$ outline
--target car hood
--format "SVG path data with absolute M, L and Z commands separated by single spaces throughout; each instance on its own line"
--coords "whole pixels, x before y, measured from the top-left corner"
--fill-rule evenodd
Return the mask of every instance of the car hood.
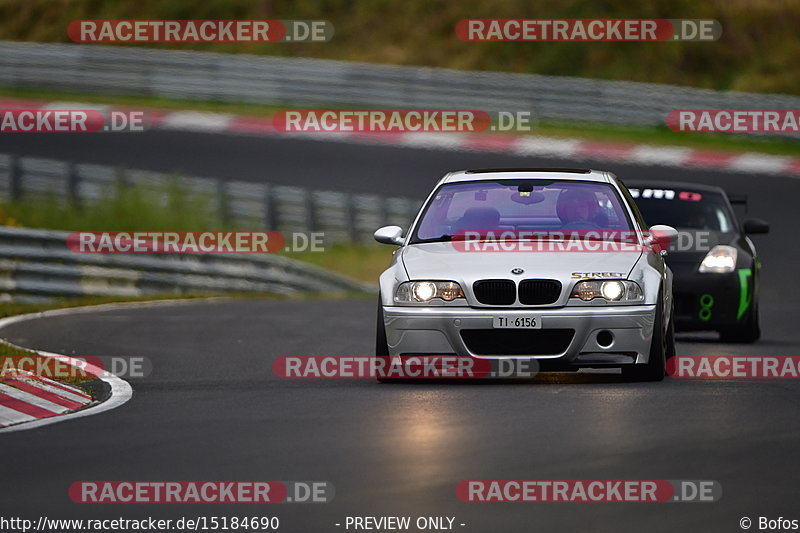
M 529 252 L 522 251 L 512 252 L 467 252 L 456 250 L 451 242 L 416 244 L 404 247 L 401 258 L 410 280 L 451 280 L 459 282 L 465 289 L 477 280 L 486 279 L 515 279 L 538 278 L 557 279 L 567 288 L 575 278 L 572 273 L 614 273 L 626 277 L 639 259 L 641 252 Z M 511 271 L 516 268 L 525 270 L 521 275 L 514 275 Z

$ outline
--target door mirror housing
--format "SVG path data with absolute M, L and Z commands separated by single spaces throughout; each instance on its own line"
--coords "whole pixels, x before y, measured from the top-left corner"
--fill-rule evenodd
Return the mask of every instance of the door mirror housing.
M 649 228 L 649 235 L 646 240 L 647 244 L 651 245 L 657 251 L 662 252 L 666 252 L 672 241 L 678 237 L 678 231 L 672 226 L 658 224 Z
M 385 226 L 380 228 L 374 232 L 374 237 L 377 242 L 384 244 L 390 244 L 399 246 L 403 244 L 403 239 L 402 235 L 403 231 L 401 227 L 392 225 L 393 226 Z

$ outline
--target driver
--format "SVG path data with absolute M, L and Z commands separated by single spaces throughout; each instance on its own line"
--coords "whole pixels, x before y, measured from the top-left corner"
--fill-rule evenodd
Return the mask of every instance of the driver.
M 600 214 L 600 208 L 597 200 L 594 194 L 590 191 L 578 189 L 563 190 L 558 197 L 556 209 L 558 217 L 565 226 L 588 225 L 597 226 L 598 218 Z

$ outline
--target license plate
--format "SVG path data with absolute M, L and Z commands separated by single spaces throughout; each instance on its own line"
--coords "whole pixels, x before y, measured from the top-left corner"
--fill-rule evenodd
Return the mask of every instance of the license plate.
M 493 328 L 498 329 L 541 329 L 542 325 L 540 316 L 533 316 L 529 315 L 523 316 L 507 315 L 509 316 L 495 316 L 493 319 Z

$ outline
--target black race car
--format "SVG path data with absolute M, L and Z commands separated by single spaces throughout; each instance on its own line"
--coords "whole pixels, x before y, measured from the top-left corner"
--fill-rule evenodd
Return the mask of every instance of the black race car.
M 739 224 L 731 203 L 746 203 L 746 197 L 729 197 L 720 187 L 674 182 L 637 182 L 626 182 L 648 226 L 663 224 L 678 228 L 679 236 L 670 245 L 666 260 L 674 275 L 675 326 L 677 330 L 688 331 L 716 330 L 723 342 L 754 342 L 760 338 L 759 312 L 759 280 L 760 262 L 754 245 L 747 235 L 768 233 L 769 225 L 761 219 L 749 219 Z

